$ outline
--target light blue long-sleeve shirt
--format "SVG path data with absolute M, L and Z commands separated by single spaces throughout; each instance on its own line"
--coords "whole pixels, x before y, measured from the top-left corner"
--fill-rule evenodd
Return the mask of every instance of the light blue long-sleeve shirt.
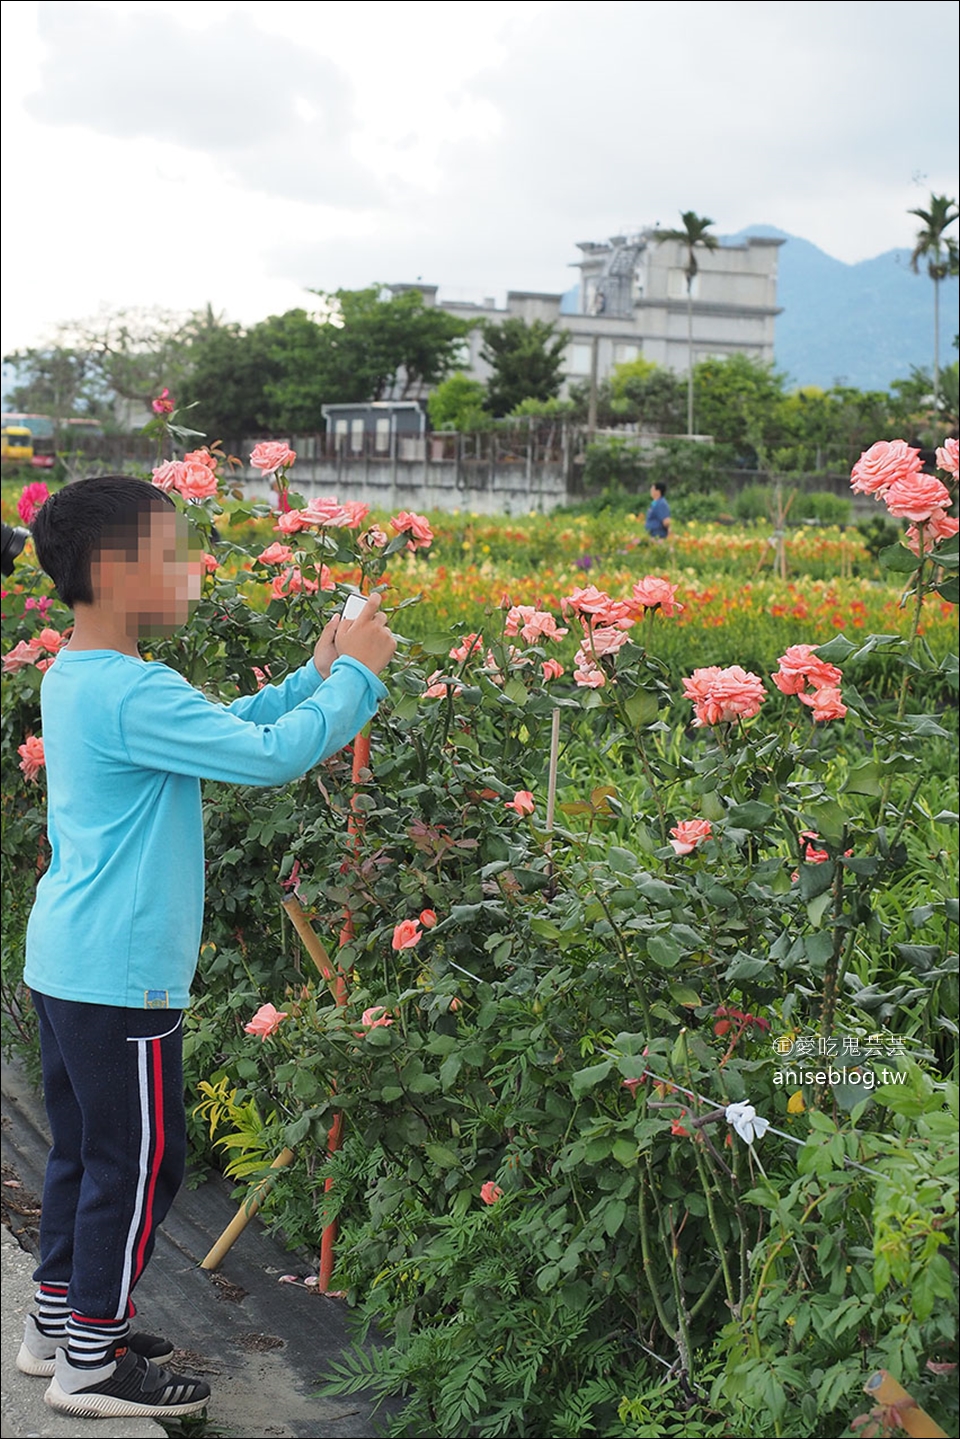
M 386 688 L 368 668 L 348 656 L 338 657 L 324 682 L 311 661 L 281 682 L 224 705 L 213 702 L 168 666 L 109 650 L 61 651 L 41 682 L 41 709 L 48 792 L 48 837 L 53 855 L 40 882 L 27 930 L 25 983 L 55 998 L 133 1008 L 185 1008 L 202 938 L 204 863 L 200 779 L 265 786 L 280 785 L 300 776 L 352 739 L 375 712 Z

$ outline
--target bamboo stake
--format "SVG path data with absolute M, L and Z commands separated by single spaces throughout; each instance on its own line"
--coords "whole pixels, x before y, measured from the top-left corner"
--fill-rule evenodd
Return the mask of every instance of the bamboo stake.
M 209 1271 L 216 1270 L 231 1247 L 261 1206 L 274 1184 L 277 1176 L 268 1175 L 256 1185 L 235 1216 L 201 1262 L 200 1268 Z M 270 1166 L 272 1170 L 279 1170 L 288 1166 L 296 1156 L 291 1148 L 284 1148 Z
M 881 1412 L 876 1414 L 886 1428 L 900 1427 L 914 1439 L 946 1439 L 946 1432 L 920 1407 L 909 1393 L 885 1370 L 881 1369 L 872 1375 L 864 1386 L 864 1391 L 879 1404 Z

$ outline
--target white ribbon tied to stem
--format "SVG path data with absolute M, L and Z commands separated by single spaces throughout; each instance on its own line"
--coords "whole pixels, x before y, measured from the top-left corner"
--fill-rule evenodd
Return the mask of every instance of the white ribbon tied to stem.
M 725 1111 L 725 1118 L 735 1131 L 747 1144 L 752 1145 L 755 1138 L 762 1138 L 769 1126 L 769 1121 L 757 1114 L 753 1105 L 745 1102 L 736 1102 L 728 1105 Z

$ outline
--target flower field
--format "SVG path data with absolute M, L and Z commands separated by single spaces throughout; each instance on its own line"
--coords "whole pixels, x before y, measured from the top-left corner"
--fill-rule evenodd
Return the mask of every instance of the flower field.
M 903 538 L 872 559 L 854 532 L 800 530 L 785 536 L 694 525 L 657 547 L 620 515 L 505 518 L 370 513 L 332 498 L 305 504 L 294 493 L 296 461 L 284 445 L 259 451 L 279 490 L 273 511 L 232 496 L 212 451 L 163 462 L 153 475 L 200 531 L 204 594 L 184 631 L 150 648 L 216 699 L 251 691 L 297 667 L 348 590 L 381 588 L 399 643 L 381 713 L 347 750 L 283 788 L 205 786 L 206 930 L 185 1042 L 196 1163 L 219 1163 L 246 1188 L 287 1148 L 295 1162 L 274 1172 L 266 1216 L 315 1270 L 318 1290 L 345 1294 L 363 1333 L 374 1326 L 388 1342 L 327 1366 L 325 1391 L 393 1396 L 390 1433 L 444 1436 L 833 1435 L 886 1425 L 891 1416 L 862 1395 L 867 1378 L 886 1368 L 948 1432 L 957 1432 L 957 856 L 955 447 L 941 451 L 941 479 L 921 474 L 916 452 L 901 443 L 872 446 L 852 477 L 894 515 Z M 4 593 L 4 1034 L 29 1051 L 33 1023 L 17 970 L 21 928 L 44 863 L 44 759 L 36 698 L 70 619 L 25 551 Z

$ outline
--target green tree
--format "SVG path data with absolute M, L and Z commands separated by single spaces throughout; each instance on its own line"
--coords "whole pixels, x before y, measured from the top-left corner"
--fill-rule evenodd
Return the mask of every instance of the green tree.
M 341 290 L 331 293 L 319 292 L 325 307 L 323 334 L 328 403 L 385 399 L 389 394 L 402 399 L 422 388 L 435 386 L 456 368 L 469 325 L 442 310 L 425 304 L 421 291 L 414 289 L 391 293 L 378 284 L 359 290 Z
M 611 375 L 612 409 L 624 419 L 637 422 L 650 429 L 669 434 L 676 434 L 684 422 L 684 397 L 682 383 L 672 372 L 640 356 L 638 359 L 615 366 Z
M 471 378 L 462 372 L 456 372 L 441 382 L 430 394 L 427 405 L 430 421 L 434 428 L 440 430 L 468 431 L 476 427 L 478 421 L 484 420 L 483 409 L 486 396 L 486 387 L 479 381 Z
M 558 332 L 555 325 L 541 320 L 527 321 L 519 317 L 511 317 L 500 323 L 488 322 L 484 325 L 482 357 L 492 370 L 487 386 L 487 407 L 497 417 L 508 415 L 527 398 L 544 401 L 557 397 L 563 382 L 564 353 L 569 336 L 566 331 Z
M 699 217 L 694 211 L 681 212 L 682 228 L 656 232 L 656 239 L 660 242 L 668 240 L 677 241 L 686 246 L 687 258 L 684 272 L 687 286 L 688 373 L 687 392 L 687 435 L 692 436 L 694 432 L 694 384 L 692 287 L 699 268 L 696 252 L 698 246 L 708 250 L 715 250 L 719 243 L 716 237 L 708 232 L 714 221 L 707 217 Z
M 16 368 L 18 382 L 6 394 L 6 406 L 9 410 L 50 415 L 57 423 L 72 417 L 90 417 L 108 425 L 113 415 L 111 392 L 93 353 L 54 345 L 48 348 L 32 348 L 4 357 L 4 363 Z
M 235 324 L 224 325 L 199 335 L 189 347 L 190 369 L 180 396 L 184 404 L 190 406 L 189 425 L 233 445 L 249 435 L 279 429 L 273 399 L 267 389 L 281 378 L 281 368 L 271 348 L 272 327 L 288 317 L 275 317 L 246 330 Z
M 933 391 L 935 400 L 939 402 L 940 376 L 939 352 L 940 346 L 939 323 L 939 286 L 941 281 L 951 275 L 957 275 L 959 267 L 957 239 L 944 233 L 957 219 L 960 214 L 956 200 L 931 193 L 928 209 L 917 208 L 907 211 L 924 222 L 917 235 L 910 262 L 913 273 L 918 273 L 921 259 L 927 260 L 927 272 L 934 284 L 934 330 Z
M 785 398 L 785 377 L 771 366 L 742 355 L 732 355 L 724 358 L 701 361 L 694 368 L 697 413 L 703 431 L 713 436 L 716 441 L 734 446 L 742 457 L 753 451 L 781 444 L 787 436 Z

